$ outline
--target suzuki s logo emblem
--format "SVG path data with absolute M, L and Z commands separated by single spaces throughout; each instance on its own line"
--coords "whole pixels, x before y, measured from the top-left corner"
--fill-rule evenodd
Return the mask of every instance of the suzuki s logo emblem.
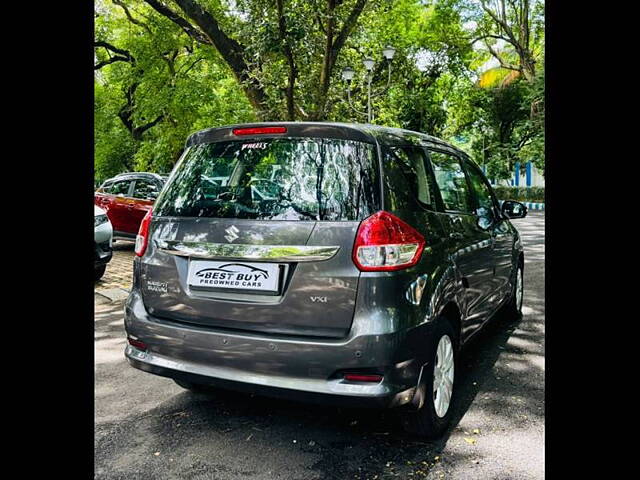
M 239 229 L 233 225 L 226 229 L 225 228 L 225 232 L 227 232 L 227 235 L 225 235 L 225 239 L 230 243 L 236 240 L 239 236 L 238 237 Z

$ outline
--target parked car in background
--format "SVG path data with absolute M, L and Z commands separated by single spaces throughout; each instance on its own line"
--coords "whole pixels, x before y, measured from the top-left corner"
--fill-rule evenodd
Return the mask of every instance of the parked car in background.
M 105 210 L 113 227 L 114 237 L 134 240 L 138 231 L 141 222 L 145 215 L 149 211 L 162 188 L 167 178 L 158 174 L 141 172 L 121 174 L 104 182 L 95 192 L 94 203 Z
M 100 280 L 104 274 L 108 263 L 112 257 L 112 236 L 113 232 L 112 227 L 104 209 L 94 205 L 94 242 L 95 254 L 94 258 L 95 274 L 95 281 Z
M 125 305 L 126 355 L 132 367 L 171 378 L 186 389 L 197 390 L 206 385 L 326 403 L 359 406 L 402 407 L 407 430 L 434 438 L 444 431 L 451 420 L 459 350 L 504 305 L 515 317 L 522 309 L 524 255 L 520 237 L 510 218 L 524 217 L 527 208 L 510 200 L 500 204 L 480 168 L 462 151 L 437 138 L 405 130 L 370 125 L 298 122 L 228 126 L 201 131 L 190 136 L 184 155 L 153 208 L 143 220 L 136 242 L 132 290 Z

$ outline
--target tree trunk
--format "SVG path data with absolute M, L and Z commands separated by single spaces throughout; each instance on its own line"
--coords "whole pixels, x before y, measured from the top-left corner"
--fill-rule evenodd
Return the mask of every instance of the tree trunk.
M 298 73 L 292 50 L 287 38 L 286 25 L 284 14 L 283 0 L 277 0 L 278 20 L 279 33 L 282 46 L 289 68 L 288 80 L 285 92 L 287 108 L 287 117 L 289 121 L 295 121 L 296 117 L 295 100 L 294 96 L 295 88 L 295 84 Z
M 535 66 L 535 62 L 529 53 L 525 53 L 520 57 L 522 72 L 525 78 L 529 83 L 533 83 L 535 78 L 536 71 Z
M 357 0 L 339 32 L 336 34 L 335 9 L 339 2 L 335 0 L 327 0 L 327 12 L 328 20 L 324 30 L 326 37 L 325 47 L 322 66 L 319 81 L 319 87 L 315 99 L 316 106 L 315 110 L 311 115 L 311 119 L 318 121 L 325 120 L 327 113 L 327 98 L 334 66 L 341 50 L 356 24 L 360 15 L 364 9 L 368 0 Z
M 144 0 L 158 12 L 178 25 L 195 40 L 205 44 L 213 45 L 225 61 L 243 89 L 247 98 L 260 119 L 266 119 L 268 115 L 268 96 L 258 81 L 249 74 L 249 68 L 245 59 L 245 49 L 241 44 L 221 30 L 217 20 L 196 2 L 192 0 L 175 0 L 182 11 L 198 26 L 199 30 L 163 4 L 155 0 Z
M 319 87 L 316 93 L 316 100 L 315 98 L 316 107 L 311 119 L 315 121 L 319 121 L 324 120 L 325 116 L 326 102 L 326 98 L 330 83 L 330 78 L 332 67 L 332 57 L 334 37 L 335 19 L 334 13 L 335 13 L 336 0 L 327 0 L 327 9 L 326 13 L 328 19 L 325 28 L 326 36 L 323 60 L 319 81 Z

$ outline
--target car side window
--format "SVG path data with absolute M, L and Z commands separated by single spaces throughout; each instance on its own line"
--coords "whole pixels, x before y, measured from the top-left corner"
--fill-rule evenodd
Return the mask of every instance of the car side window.
M 99 187 L 98 191 L 102 193 L 110 193 L 113 182 L 111 181 L 107 181 L 100 187 Z
M 390 147 L 391 152 L 400 160 L 400 168 L 404 175 L 409 187 L 416 198 L 422 203 L 428 205 L 433 205 L 433 200 L 432 191 L 433 187 L 430 182 L 430 178 L 427 173 L 426 160 L 425 152 L 422 148 L 414 147 Z
M 132 196 L 135 198 L 152 200 L 158 197 L 159 190 L 157 186 L 154 182 L 140 179 L 136 179 L 134 189 Z
M 127 180 L 123 180 L 125 181 L 114 182 L 109 192 L 111 195 L 122 196 L 127 196 L 128 194 L 131 181 Z
M 493 199 L 490 188 L 487 184 L 482 175 L 476 168 L 468 163 L 465 163 L 466 170 L 470 183 L 472 187 L 475 199 L 475 208 L 484 211 L 475 211 L 479 215 L 487 214 L 493 211 L 494 205 Z
M 457 211 L 467 213 L 472 213 L 473 209 L 470 199 L 470 194 L 466 178 L 459 159 L 452 154 L 434 150 L 430 150 L 429 154 L 436 182 L 440 191 L 445 210 Z

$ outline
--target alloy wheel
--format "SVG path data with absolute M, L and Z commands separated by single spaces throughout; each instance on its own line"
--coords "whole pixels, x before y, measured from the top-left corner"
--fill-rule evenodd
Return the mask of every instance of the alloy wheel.
M 523 301 L 523 281 L 522 268 L 517 268 L 516 287 L 516 308 L 518 312 L 521 312 Z
M 449 408 L 453 391 L 454 371 L 454 355 L 452 342 L 448 335 L 443 335 L 440 339 L 436 349 L 436 359 L 434 367 L 433 394 L 433 399 L 436 415 L 441 418 L 445 416 Z

